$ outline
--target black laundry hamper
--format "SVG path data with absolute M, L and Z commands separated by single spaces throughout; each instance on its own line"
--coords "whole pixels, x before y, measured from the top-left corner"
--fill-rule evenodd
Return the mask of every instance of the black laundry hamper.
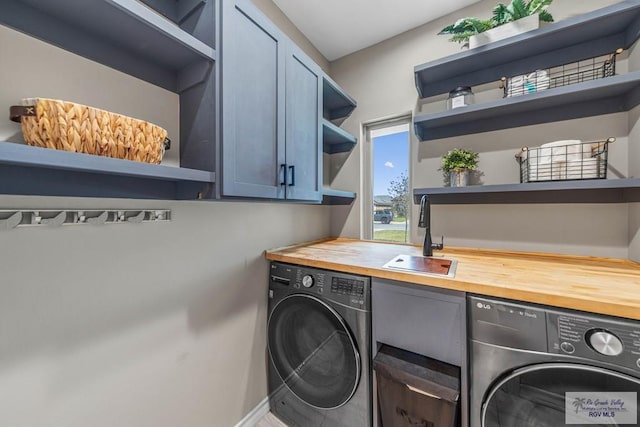
M 459 426 L 460 369 L 455 366 L 387 345 L 382 345 L 373 362 L 373 367 L 376 372 L 380 413 L 383 427 L 454 427 Z

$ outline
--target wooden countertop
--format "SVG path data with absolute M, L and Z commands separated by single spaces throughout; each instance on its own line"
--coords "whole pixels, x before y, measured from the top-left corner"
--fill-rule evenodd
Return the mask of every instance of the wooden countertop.
M 433 254 L 458 261 L 455 278 L 436 277 L 423 274 L 385 269 L 383 265 L 398 255 L 421 255 L 422 248 L 418 246 L 339 238 L 315 241 L 266 251 L 266 259 L 411 283 L 579 310 L 640 320 L 640 264 L 625 260 L 578 256 L 459 248 L 446 248 Z

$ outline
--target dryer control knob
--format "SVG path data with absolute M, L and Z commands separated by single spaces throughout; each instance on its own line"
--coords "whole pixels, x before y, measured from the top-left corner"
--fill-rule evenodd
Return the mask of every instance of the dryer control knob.
M 587 340 L 591 348 L 600 354 L 608 356 L 617 356 L 621 354 L 623 350 L 623 343 L 617 336 L 610 332 L 602 329 L 593 329 L 588 331 L 586 335 Z
M 575 348 L 571 343 L 567 342 L 562 342 L 560 346 L 561 350 L 566 353 L 568 354 L 572 354 L 575 352 Z
M 310 288 L 313 286 L 314 282 L 314 280 L 312 276 L 310 275 L 305 275 L 302 279 L 302 283 L 305 288 Z

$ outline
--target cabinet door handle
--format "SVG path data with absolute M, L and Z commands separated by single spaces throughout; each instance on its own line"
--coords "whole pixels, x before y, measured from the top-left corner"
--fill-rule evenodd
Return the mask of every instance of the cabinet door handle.
M 289 186 L 295 186 L 295 167 L 296 166 L 292 165 L 290 166 L 289 166 L 291 178 L 291 183 L 290 181 Z
M 287 167 L 286 163 L 280 165 L 280 170 L 282 174 L 282 180 L 280 183 L 281 186 L 283 186 L 287 185 Z

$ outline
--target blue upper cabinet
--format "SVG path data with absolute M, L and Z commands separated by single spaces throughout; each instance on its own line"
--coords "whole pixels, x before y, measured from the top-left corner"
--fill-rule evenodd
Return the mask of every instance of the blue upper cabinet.
M 222 196 L 253 197 L 279 199 L 284 198 L 286 185 L 284 178 L 286 171 L 285 144 L 285 70 L 286 40 L 280 30 L 272 23 L 249 1 L 232 1 L 223 1 L 222 44 L 221 54 L 222 64 L 222 171 L 221 182 Z
M 634 0 L 623 2 L 512 37 L 417 66 L 414 70 L 416 87 L 420 97 L 424 98 L 448 92 L 457 87 L 478 85 L 529 72 L 553 67 L 611 53 L 617 49 L 630 47 L 640 36 L 640 2 Z M 554 88 L 522 96 L 505 98 L 495 101 L 442 112 L 416 115 L 414 122 L 416 135 L 423 141 L 515 127 L 617 112 L 627 111 L 640 103 L 640 71 Z
M 0 23 L 41 40 L 178 94 L 180 101 L 180 167 L 169 167 L 0 142 L 0 194 L 172 199 L 216 198 L 215 175 L 218 114 L 217 29 L 217 0 L 145 0 L 145 4 L 136 0 L 0 0 Z
M 319 123 L 321 108 L 320 88 L 322 79 L 322 72 L 319 66 L 309 58 L 297 47 L 290 42 L 286 57 L 286 143 L 287 183 L 285 192 L 288 199 L 318 201 L 322 200 L 322 146 L 320 142 L 322 137 L 322 128 Z
M 321 69 L 305 55 L 269 20 L 248 0 L 235 0 L 223 3 L 222 76 L 223 80 L 222 101 L 223 123 L 222 152 L 222 196 L 297 200 L 315 202 L 321 202 L 321 158 L 319 132 L 320 99 L 319 94 Z
M 322 183 L 323 150 L 329 153 L 336 152 L 331 147 L 337 147 L 342 151 L 351 150 L 356 139 L 329 122 L 329 118 L 337 119 L 347 117 L 356 105 L 323 71 L 248 0 L 230 0 L 222 3 L 222 41 L 220 52 L 222 67 L 222 156 L 221 197 L 262 198 L 321 203 L 343 203 L 356 197 L 351 193 L 325 197 Z

